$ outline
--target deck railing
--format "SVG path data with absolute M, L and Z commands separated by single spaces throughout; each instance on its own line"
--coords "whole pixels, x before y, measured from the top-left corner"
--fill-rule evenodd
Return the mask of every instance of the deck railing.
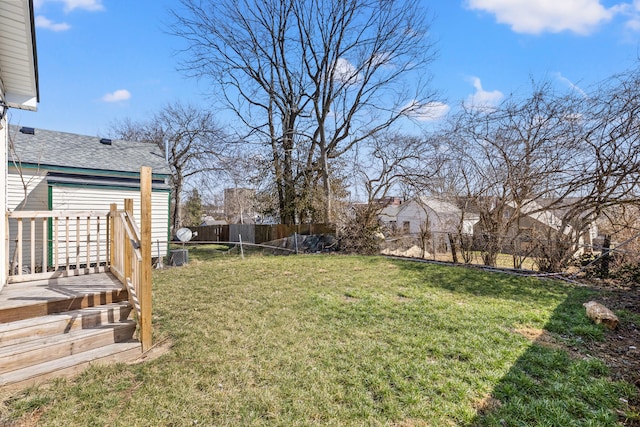
M 51 278 L 104 272 L 108 270 L 109 252 L 109 244 L 107 236 L 108 218 L 109 212 L 93 211 L 15 211 L 7 213 L 8 233 L 6 248 L 9 260 L 9 283 Z
M 140 298 L 152 284 L 144 280 L 143 255 L 140 231 L 133 216 L 133 199 L 125 199 L 125 210 L 118 210 L 114 203 L 109 211 L 14 211 L 7 214 L 9 234 L 6 248 L 10 258 L 8 283 L 15 283 L 36 280 L 110 272 L 127 288 L 139 322 L 142 336 L 142 325 L 145 311 L 151 312 L 146 306 L 152 303 Z M 150 257 L 146 262 L 151 265 Z M 144 348 L 149 343 L 143 343 Z
M 151 168 L 143 167 L 141 171 L 141 228 L 137 226 L 133 213 L 133 199 L 125 199 L 125 210 L 118 210 L 116 205 L 112 204 L 109 211 L 17 211 L 7 212 L 6 219 L 7 237 L 5 249 L 9 257 L 9 272 L 8 283 L 90 274 L 110 271 L 128 289 L 131 301 L 135 308 L 143 351 L 147 351 L 152 346 L 151 305 Z

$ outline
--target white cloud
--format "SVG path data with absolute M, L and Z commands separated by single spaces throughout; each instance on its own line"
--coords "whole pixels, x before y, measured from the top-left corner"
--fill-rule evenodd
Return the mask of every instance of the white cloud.
M 69 13 L 77 9 L 91 11 L 101 11 L 105 9 L 102 3 L 103 0 L 34 0 L 33 4 L 36 11 L 41 9 L 46 3 L 51 3 L 62 4 L 65 13 Z M 36 27 L 46 29 L 57 32 L 69 30 L 72 27 L 66 23 L 56 23 L 41 14 L 35 17 L 35 21 Z
M 105 94 L 102 99 L 105 102 L 116 102 L 125 101 L 131 98 L 131 94 L 128 90 L 124 89 L 120 89 L 110 93 Z
M 624 6 L 620 6 L 622 12 L 626 17 L 627 21 L 625 25 L 626 29 L 635 32 L 640 32 L 640 0 L 634 0 L 632 4 L 629 4 Z
M 421 105 L 417 100 L 412 100 L 404 106 L 401 109 L 407 117 L 413 118 L 419 121 L 436 121 L 441 119 L 446 116 L 450 109 L 450 106 L 444 103 L 436 101 L 429 102 Z
M 371 60 L 372 65 L 377 66 L 386 66 L 388 67 L 392 66 L 392 59 L 391 55 L 387 52 L 383 53 L 379 53 L 373 56 Z
M 338 58 L 334 70 L 333 79 L 341 82 L 348 83 L 353 83 L 357 82 L 360 78 L 356 68 L 346 59 L 342 58 Z
M 34 0 L 34 8 L 37 10 L 42 7 L 46 3 L 63 3 L 63 10 L 68 13 L 76 9 L 84 10 L 89 11 L 100 11 L 104 10 L 104 5 L 102 4 L 102 0 Z
M 481 80 L 477 77 L 470 77 L 469 79 L 476 90 L 476 92 L 468 97 L 465 103 L 469 108 L 492 108 L 498 105 L 500 101 L 504 98 L 504 94 L 500 90 L 486 91 L 482 88 Z
M 35 18 L 35 24 L 37 28 L 41 28 L 51 30 L 55 32 L 65 31 L 71 28 L 69 24 L 65 23 L 55 23 L 45 17 L 41 15 L 37 15 Z
M 627 5 L 620 5 L 609 8 L 604 7 L 598 0 L 467 0 L 467 7 L 474 10 L 482 10 L 495 15 L 498 22 L 511 26 L 512 30 L 519 33 L 538 34 L 545 32 L 557 33 L 564 31 L 569 31 L 583 35 L 589 34 L 596 30 L 599 25 L 612 19 L 614 15 L 622 11 Z

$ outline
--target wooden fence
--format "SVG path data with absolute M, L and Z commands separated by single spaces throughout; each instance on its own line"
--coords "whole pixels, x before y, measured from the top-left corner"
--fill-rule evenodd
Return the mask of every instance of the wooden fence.
M 191 241 L 210 242 L 238 242 L 241 235 L 243 242 L 259 244 L 288 237 L 295 234 L 302 235 L 325 234 L 335 234 L 336 230 L 334 224 L 305 224 L 285 225 L 281 224 L 273 225 L 247 224 L 233 224 L 229 225 L 221 225 L 190 227 L 191 231 L 199 233 Z
M 210 226 L 205 226 L 189 227 L 192 232 L 197 232 L 197 237 L 196 235 L 191 241 L 212 242 L 224 242 L 229 241 L 229 225 L 212 225 Z

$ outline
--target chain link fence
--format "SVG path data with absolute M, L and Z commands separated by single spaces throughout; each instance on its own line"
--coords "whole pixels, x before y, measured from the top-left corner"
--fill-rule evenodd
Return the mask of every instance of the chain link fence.
M 625 247 L 625 242 L 616 243 L 607 238 L 599 239 L 588 243 L 568 235 L 557 234 L 548 236 L 539 236 L 523 235 L 519 236 L 493 235 L 486 233 L 476 235 L 459 233 L 433 232 L 423 236 L 413 235 L 395 236 L 387 238 L 382 244 L 381 254 L 423 259 L 436 261 L 488 266 L 551 273 L 562 273 L 575 274 L 579 272 L 587 272 L 591 274 L 608 275 L 607 268 L 618 268 L 622 264 L 631 262 L 637 264 L 640 254 Z

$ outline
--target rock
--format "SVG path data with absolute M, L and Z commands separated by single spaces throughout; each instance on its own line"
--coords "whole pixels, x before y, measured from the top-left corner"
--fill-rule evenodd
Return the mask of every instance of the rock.
M 583 304 L 586 309 L 586 315 L 593 321 L 597 324 L 603 323 L 607 328 L 612 330 L 616 328 L 619 322 L 619 320 L 615 314 L 610 310 L 606 307 L 599 303 L 595 301 L 591 301 Z

